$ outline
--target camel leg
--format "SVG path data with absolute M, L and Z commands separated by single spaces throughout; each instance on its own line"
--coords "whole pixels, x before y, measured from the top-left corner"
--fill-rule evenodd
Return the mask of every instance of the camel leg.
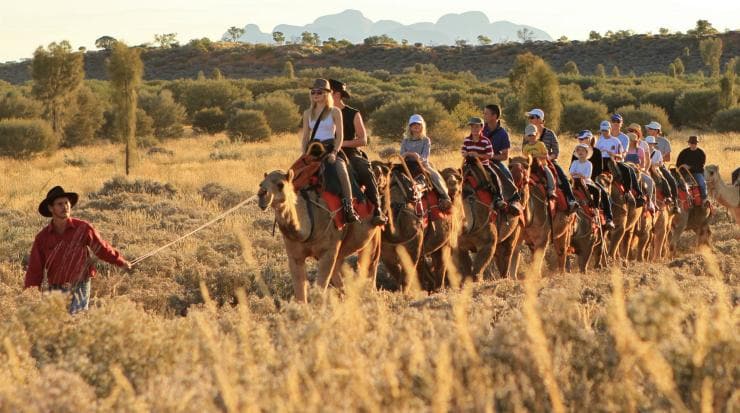
M 483 274 L 486 269 L 490 264 L 495 252 L 496 246 L 495 240 L 491 241 L 493 242 L 488 243 L 478 250 L 473 261 L 472 273 L 476 281 L 483 279 Z
M 295 300 L 300 303 L 307 303 L 307 295 L 308 285 L 307 274 L 305 268 L 305 257 L 297 258 L 299 257 L 289 257 L 288 263 L 290 271 L 292 275 L 294 290 Z
M 337 257 L 339 249 L 339 244 L 333 250 L 329 250 L 325 252 L 318 262 L 317 284 L 323 293 L 328 289 L 328 283 L 330 279 L 334 275 L 335 267 L 337 263 Z
M 465 281 L 469 278 L 473 278 L 472 269 L 472 260 L 470 256 L 470 252 L 466 249 L 459 248 L 458 253 L 458 269 L 462 277 L 461 283 Z

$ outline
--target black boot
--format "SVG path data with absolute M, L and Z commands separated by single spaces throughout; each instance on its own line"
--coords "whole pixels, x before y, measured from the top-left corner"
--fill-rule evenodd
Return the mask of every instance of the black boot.
M 376 205 L 371 223 L 375 226 L 381 226 L 385 225 L 388 221 L 387 217 L 383 212 L 380 206 Z
M 343 210 L 345 217 L 346 223 L 351 223 L 358 222 L 360 219 L 358 215 L 354 209 L 352 203 L 350 199 L 345 198 L 342 201 Z

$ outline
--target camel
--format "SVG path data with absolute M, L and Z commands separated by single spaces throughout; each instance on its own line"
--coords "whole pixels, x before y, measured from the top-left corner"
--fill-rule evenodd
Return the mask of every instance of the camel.
M 677 245 L 681 235 L 686 230 L 693 230 L 697 236 L 697 245 L 703 245 L 710 246 L 711 231 L 709 225 L 709 218 L 712 213 L 711 209 L 701 205 L 694 205 L 692 202 L 692 196 L 688 189 L 687 182 L 691 182 L 693 178 L 690 173 L 671 168 L 671 172 L 676 180 L 678 184 L 679 197 L 682 201 L 681 212 L 674 216 L 669 237 L 669 254 L 674 254 L 677 249 Z
M 492 216 L 495 212 L 490 204 L 479 199 L 476 189 L 471 182 L 470 175 L 478 182 L 485 182 L 488 178 L 478 162 L 475 168 L 466 168 L 465 172 L 459 169 L 451 168 L 444 169 L 441 173 L 446 182 L 451 196 L 455 195 L 454 201 L 461 212 L 463 224 L 457 242 L 457 250 L 455 256 L 457 260 L 457 266 L 464 280 L 469 278 L 475 281 L 481 280 L 494 255 L 497 242 L 497 230 Z M 471 252 L 475 255 L 471 260 Z
M 612 201 L 613 222 L 616 228 L 610 232 L 608 247 L 610 258 L 615 259 L 622 257 L 628 259 L 627 250 L 627 246 L 631 245 L 635 227 L 642 214 L 643 207 L 638 207 L 633 203 L 627 201 L 625 192 L 621 189 L 621 182 L 617 178 L 621 176 L 614 162 L 607 162 L 606 164 L 608 171 L 611 175 L 611 179 L 607 179 L 605 173 L 596 178 L 601 182 L 602 186 L 609 189 L 610 197 Z
M 358 253 L 359 274 L 367 273 L 374 285 L 380 253 L 380 229 L 374 226 L 367 220 L 345 225 L 342 231 L 335 226 L 332 217 L 334 212 L 330 211 L 323 199 L 313 190 L 305 191 L 305 196 L 298 196 L 292 187 L 293 171 L 286 172 L 278 170 L 266 174 L 259 186 L 258 197 L 258 205 L 263 211 L 270 207 L 274 210 L 276 223 L 283 236 L 293 283 L 296 302 L 307 303 L 308 282 L 305 261 L 310 257 L 318 260 L 317 284 L 325 293 L 330 280 L 335 287 L 342 288 L 342 282 L 338 264 L 351 254 Z
M 556 266 L 561 272 L 565 271 L 568 250 L 570 245 L 573 225 L 575 221 L 575 214 L 565 211 L 556 210 L 554 216 L 551 216 L 545 188 L 526 179 L 527 184 L 523 188 L 523 203 L 525 207 L 525 223 L 520 236 L 514 248 L 514 252 L 511 260 L 510 273 L 516 275 L 519 262 L 519 246 L 524 242 L 533 252 L 546 250 L 549 243 L 552 242 L 556 253 Z M 515 180 L 521 180 L 522 171 L 527 171 L 523 176 L 530 176 L 532 166 L 528 158 L 520 157 L 515 157 L 510 161 L 510 165 L 517 164 L 521 165 L 512 168 L 512 174 L 516 171 Z
M 658 209 L 656 205 L 656 211 L 650 212 L 644 207 L 633 230 L 633 235 L 631 241 L 626 246 L 627 253 L 626 258 L 630 260 L 644 261 L 650 258 L 650 254 L 651 246 L 654 239 L 655 224 L 659 215 L 663 215 L 664 209 L 667 214 L 665 207 Z M 654 186 L 647 186 L 645 179 L 648 177 L 639 171 L 638 176 L 639 181 L 642 186 L 643 193 L 647 194 L 655 190 Z
M 405 174 L 392 171 L 390 166 L 381 162 L 374 161 L 372 165 L 375 173 L 388 221 L 382 232 L 381 240 L 381 261 L 388 272 L 398 283 L 402 291 L 406 291 L 409 285 L 408 273 L 405 269 L 399 249 L 403 249 L 413 268 L 417 267 L 422 255 L 423 237 L 423 224 L 422 217 L 418 216 L 415 209 L 415 203 L 420 195 L 414 188 L 413 180 Z
M 511 276 L 516 277 L 516 273 L 511 273 L 513 257 L 524 227 L 524 223 L 522 214 L 515 215 L 507 214 L 498 214 L 496 223 L 497 235 L 497 244 L 494 259 L 500 277 L 505 278 Z M 528 188 L 523 184 L 524 180 L 518 188 L 523 199 L 528 195 Z M 521 168 L 521 164 L 513 163 L 509 163 L 512 170 L 512 176 L 516 169 Z M 526 201 L 521 204 L 526 207 Z
M 674 214 L 670 210 L 671 205 L 665 202 L 665 198 L 670 196 L 670 193 L 665 193 L 667 184 L 660 173 L 652 169 L 651 174 L 656 184 L 656 209 L 652 235 L 652 248 L 650 249 L 649 258 L 652 260 L 660 260 L 666 256 L 668 249 L 668 238 Z
M 576 210 L 575 221 L 571 238 L 571 246 L 576 257 L 576 261 L 580 272 L 585 273 L 594 252 L 599 252 L 598 259 L 599 264 L 603 266 L 607 264 L 604 262 L 605 254 L 603 241 L 607 233 L 601 226 L 603 220 L 600 214 L 598 219 L 589 215 L 599 213 L 598 204 L 598 200 L 593 200 L 592 195 L 588 190 L 582 178 L 574 181 L 574 191 L 580 191 L 587 195 L 588 205 L 581 205 L 581 208 Z
M 705 168 L 705 176 L 709 195 L 717 200 L 717 202 L 726 207 L 731 214 L 733 215 L 735 223 L 740 223 L 740 189 L 734 185 L 726 185 L 722 179 L 719 170 L 719 166 L 713 165 L 707 165 Z

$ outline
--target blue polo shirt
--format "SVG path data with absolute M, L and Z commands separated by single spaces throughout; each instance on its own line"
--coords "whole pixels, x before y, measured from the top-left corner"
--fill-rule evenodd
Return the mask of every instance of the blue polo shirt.
M 492 130 L 487 123 L 482 132 L 491 142 L 493 147 L 494 154 L 500 154 L 504 150 L 509 149 L 511 146 L 509 136 L 506 130 L 500 125 L 500 121 L 497 121 L 496 127 Z

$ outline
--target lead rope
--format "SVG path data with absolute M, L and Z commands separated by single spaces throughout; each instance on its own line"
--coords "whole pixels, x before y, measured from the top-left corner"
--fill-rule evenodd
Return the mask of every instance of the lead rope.
M 165 249 L 184 239 L 217 222 L 257 198 L 257 194 L 245 200 L 228 210 L 215 217 L 209 221 L 195 229 L 164 245 L 137 258 L 130 262 L 132 266 L 136 265 L 144 260 L 153 256 Z

